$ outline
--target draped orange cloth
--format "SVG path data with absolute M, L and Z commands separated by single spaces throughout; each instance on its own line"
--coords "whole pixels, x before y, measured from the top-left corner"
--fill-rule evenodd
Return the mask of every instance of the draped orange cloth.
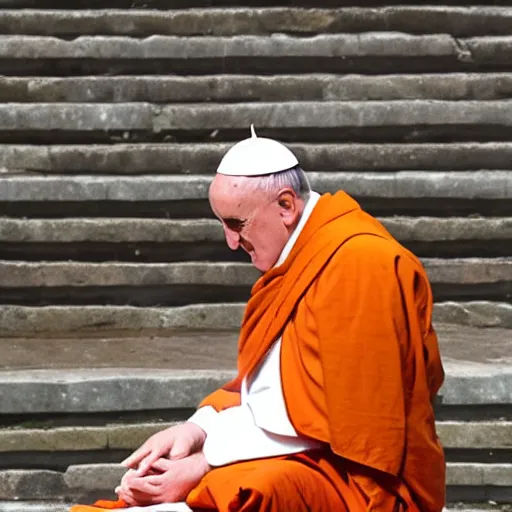
M 433 407 L 434 398 L 444 379 L 436 335 L 431 324 L 433 304 L 431 289 L 423 267 L 417 258 L 399 244 L 378 221 L 361 210 L 358 204 L 343 192 L 321 198 L 284 264 L 264 274 L 254 286 L 244 317 L 239 343 L 238 377 L 201 403 L 220 410 L 240 404 L 240 383 L 255 370 L 277 338 L 282 335 L 281 374 L 284 396 L 290 420 L 298 433 L 325 442 L 329 447 L 322 467 L 331 466 L 330 479 L 338 490 L 342 501 L 351 503 L 350 512 L 362 510 L 395 511 L 402 504 L 406 509 L 436 512 L 442 510 L 445 499 L 445 465 L 443 452 L 436 434 Z M 194 507 L 213 507 L 216 501 L 211 496 L 233 492 L 215 482 L 215 469 L 189 496 L 188 503 Z M 236 482 L 238 468 L 236 464 L 221 471 Z M 310 460 L 309 466 L 318 466 L 317 462 Z
M 264 274 L 254 286 L 245 314 L 240 334 L 237 378 L 205 399 L 200 406 L 210 405 L 219 411 L 240 404 L 240 387 L 244 377 L 250 378 L 274 342 L 281 336 L 281 380 L 289 418 L 298 433 L 325 443 L 325 449 L 295 455 L 238 463 L 212 470 L 188 496 L 187 503 L 195 510 L 219 510 L 223 512 L 277 511 L 364 511 L 395 512 L 405 510 L 427 512 L 441 512 L 445 499 L 445 465 L 443 452 L 435 431 L 433 400 L 444 379 L 436 335 L 431 324 L 433 302 L 430 286 L 421 262 L 396 241 L 378 221 L 361 210 L 358 204 L 344 192 L 322 196 L 284 264 Z

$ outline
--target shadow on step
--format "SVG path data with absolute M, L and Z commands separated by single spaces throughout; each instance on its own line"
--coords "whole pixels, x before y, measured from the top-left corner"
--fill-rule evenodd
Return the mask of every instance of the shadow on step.
M 222 286 L 205 284 L 199 285 L 129 286 L 107 286 L 45 287 L 1 288 L 0 304 L 35 306 L 62 305 L 128 305 L 140 307 L 176 307 L 200 303 L 206 304 L 219 303 L 237 303 L 246 302 L 250 295 L 251 286 Z M 512 280 L 506 282 L 475 284 L 438 283 L 433 284 L 433 290 L 436 301 L 466 301 L 481 300 L 502 301 L 509 302 L 512 298 Z
M 250 262 L 248 255 L 241 250 L 232 252 L 224 242 L 208 242 L 200 241 L 192 243 L 171 242 L 159 243 L 130 243 L 122 242 L 112 243 L 94 242 L 72 243 L 46 243 L 0 242 L 0 259 L 7 260 L 34 261 L 60 261 L 101 262 L 108 261 L 154 263 L 183 262 L 187 261 Z M 419 257 L 441 258 L 496 257 L 510 257 L 509 240 L 491 239 L 493 240 L 458 240 L 456 244 L 451 241 L 435 241 L 421 242 L 411 241 L 403 242 L 406 247 Z
M 0 216 L 31 218 L 91 217 L 104 217 L 119 218 L 123 217 L 189 219 L 202 218 L 213 218 L 213 214 L 206 198 L 202 200 L 170 201 L 63 201 L 24 201 L 0 202 Z M 355 196 L 363 208 L 373 215 L 380 216 L 391 216 L 395 215 L 440 217 L 478 215 L 499 217 L 512 215 L 512 201 L 508 199 L 454 199 L 425 197 L 407 198 L 359 197 Z

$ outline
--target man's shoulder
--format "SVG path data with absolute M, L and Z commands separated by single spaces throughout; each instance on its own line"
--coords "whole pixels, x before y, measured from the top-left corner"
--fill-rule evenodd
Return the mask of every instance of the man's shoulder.
M 393 282 L 388 278 L 392 275 L 400 279 L 406 268 L 408 274 L 415 274 L 426 275 L 423 266 L 419 259 L 390 235 L 376 233 L 360 232 L 348 239 L 340 246 L 322 272 L 323 280 L 336 279 L 348 279 L 353 282 L 353 278 L 357 276 L 357 280 L 362 279 L 366 281 L 374 280 L 381 282 L 385 279 L 390 282 Z
M 384 233 L 366 232 L 361 232 L 355 234 L 349 238 L 341 245 L 336 253 L 336 259 L 357 259 L 363 261 L 373 262 L 380 261 L 393 261 L 396 257 L 404 256 L 408 251 L 398 242 L 390 236 L 386 236 Z

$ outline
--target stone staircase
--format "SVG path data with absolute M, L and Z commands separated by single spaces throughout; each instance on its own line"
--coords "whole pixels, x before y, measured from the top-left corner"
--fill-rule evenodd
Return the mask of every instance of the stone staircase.
M 156 429 L 186 418 L 204 395 L 230 378 L 236 365 L 236 332 L 251 285 L 258 275 L 243 254 L 229 251 L 207 203 L 208 184 L 223 154 L 232 143 L 248 136 L 251 122 L 262 136 L 278 137 L 295 151 L 318 192 L 345 190 L 382 221 L 394 235 L 423 259 L 436 296 L 435 317 L 447 374 L 437 408 L 438 429 L 448 457 L 448 506 L 467 510 L 477 507 L 508 509 L 512 501 L 512 8 L 504 1 L 488 6 L 453 1 L 443 7 L 362 0 L 357 2 L 245 0 L 243 9 L 230 0 L 77 0 L 70 4 L 57 0 L 0 0 L 0 437 L 0 512 L 44 512 L 66 510 L 66 503 L 111 496 L 121 471 L 117 463 Z

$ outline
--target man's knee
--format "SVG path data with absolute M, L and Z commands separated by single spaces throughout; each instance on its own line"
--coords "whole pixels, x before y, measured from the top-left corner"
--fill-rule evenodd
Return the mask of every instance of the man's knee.
M 334 510 L 343 510 L 340 498 L 330 481 L 317 471 L 297 461 L 277 459 L 261 462 L 260 466 L 245 475 L 240 482 L 240 498 L 245 494 L 250 495 L 250 491 L 255 491 L 260 495 L 262 510 L 293 510 L 298 512 L 312 510 L 332 510 L 326 507 L 334 507 L 339 504 L 338 508 L 331 508 Z

